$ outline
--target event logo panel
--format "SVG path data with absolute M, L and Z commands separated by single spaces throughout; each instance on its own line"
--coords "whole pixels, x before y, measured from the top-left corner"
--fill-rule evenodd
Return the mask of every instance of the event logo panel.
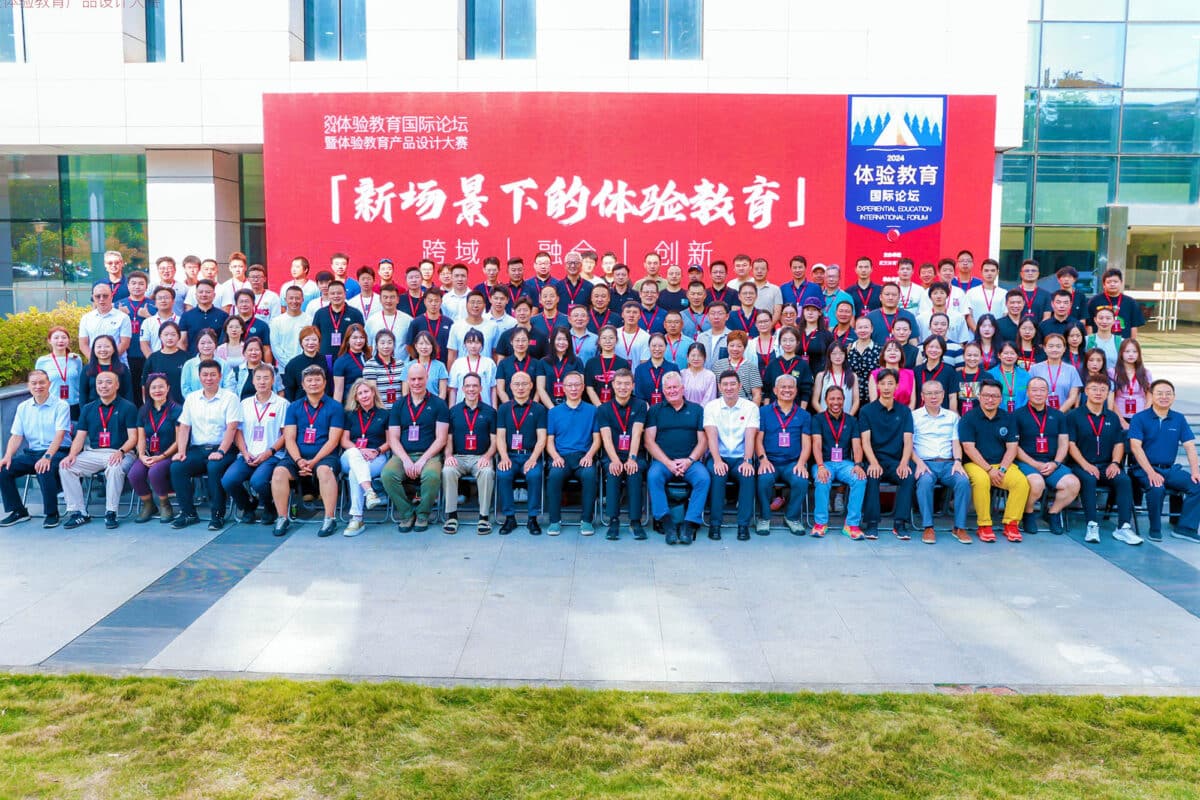
M 986 251 L 989 230 L 994 131 L 994 97 L 872 97 L 828 95 L 716 95 L 573 93 L 361 93 L 264 96 L 264 155 L 268 258 L 272 284 L 286 280 L 286 264 L 299 254 L 321 267 L 335 250 L 349 253 L 354 267 L 386 256 L 407 267 L 425 256 L 441 263 L 463 262 L 476 271 L 484 258 L 549 252 L 557 264 L 569 250 L 613 251 L 638 274 L 644 254 L 654 251 L 667 263 L 707 265 L 740 252 L 768 258 L 776 281 L 788 279 L 787 258 L 800 252 L 813 262 L 848 262 L 861 252 L 885 260 L 901 247 L 915 258 L 930 259 L 964 246 Z

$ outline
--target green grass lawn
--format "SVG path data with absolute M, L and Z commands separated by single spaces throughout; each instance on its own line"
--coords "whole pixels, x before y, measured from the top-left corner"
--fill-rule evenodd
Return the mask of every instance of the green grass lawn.
M 316 798 L 662 798 L 971 798 L 1191 798 L 1200 796 L 1200 698 L 791 694 L 667 694 L 561 689 L 434 689 L 395 683 L 121 679 L 74 676 L 0 676 L 0 798 Z

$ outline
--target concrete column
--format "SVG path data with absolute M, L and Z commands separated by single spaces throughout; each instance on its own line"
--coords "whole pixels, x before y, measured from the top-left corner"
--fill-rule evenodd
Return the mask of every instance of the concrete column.
M 215 257 L 224 267 L 229 254 L 240 248 L 240 201 L 237 154 L 205 149 L 201 150 L 146 150 L 146 167 L 149 259 L 151 267 L 160 255 L 172 255 L 178 262 L 189 253 L 204 257 Z

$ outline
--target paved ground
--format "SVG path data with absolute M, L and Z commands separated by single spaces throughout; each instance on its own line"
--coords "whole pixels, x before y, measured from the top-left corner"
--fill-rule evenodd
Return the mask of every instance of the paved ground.
M 300 525 L 283 541 L 261 526 L 236 525 L 217 536 L 199 527 L 180 533 L 154 523 L 106 532 L 99 521 L 74 532 L 42 530 L 35 521 L 0 532 L 0 669 L 398 677 L 427 681 L 558 683 L 669 688 L 930 688 L 936 684 L 1003 685 L 1022 690 L 1200 693 L 1200 547 L 1179 540 L 1130 548 L 1107 537 L 1099 547 L 1082 543 L 1079 517 L 1069 537 L 1030 536 L 1023 544 L 959 545 L 944 535 L 935 547 L 913 542 L 796 538 L 780 530 L 748 542 L 703 540 L 690 548 L 667 548 L 657 536 L 646 542 L 579 537 L 573 525 L 559 538 L 489 535 L 398 534 L 392 525 L 373 526 L 359 539 L 317 539 L 315 523 Z M 1156 353 L 1155 372 L 1178 380 L 1183 408 L 1200 415 L 1200 383 L 1186 346 L 1168 345 Z

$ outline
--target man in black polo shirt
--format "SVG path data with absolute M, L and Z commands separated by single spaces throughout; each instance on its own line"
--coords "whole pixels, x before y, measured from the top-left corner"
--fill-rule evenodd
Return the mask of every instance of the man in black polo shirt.
M 1125 438 L 1118 415 L 1106 406 L 1110 388 L 1107 376 L 1095 374 L 1089 377 L 1084 387 L 1085 403 L 1067 414 L 1067 423 L 1070 436 L 1069 451 L 1074 463 L 1072 471 L 1081 484 L 1081 498 L 1087 523 L 1085 541 L 1093 544 L 1100 541 L 1099 516 L 1097 509 L 1097 490 L 1099 486 L 1107 486 L 1116 499 L 1119 527 L 1114 530 L 1113 538 L 1130 545 L 1142 544 L 1142 539 L 1132 529 L 1132 480 L 1122 467 L 1125 450 Z
M 330 369 L 342 344 L 346 330 L 353 324 L 366 325 L 361 312 L 346 304 L 346 288 L 342 282 L 335 280 L 329 284 L 328 291 L 329 305 L 313 311 L 313 324 L 321 334 L 321 343 L 320 352 L 325 355 Z
M 67 508 L 67 517 L 63 528 L 73 529 L 90 521 L 80 479 L 103 470 L 105 476 L 106 502 L 105 528 L 117 529 L 117 513 L 127 471 L 133 465 L 138 432 L 137 409 L 131 402 L 117 395 L 119 378 L 112 372 L 100 372 L 95 379 L 98 399 L 82 408 L 69 453 L 59 463 L 59 474 Z
M 707 468 L 699 462 L 707 450 L 703 408 L 684 399 L 682 379 L 678 372 L 668 372 L 662 379 L 662 390 L 665 400 L 649 410 L 645 427 L 646 449 L 653 460 L 648 469 L 647 480 L 653 519 L 658 520 L 669 544 L 690 544 L 703 522 L 703 512 L 709 494 L 710 478 Z M 678 531 L 670 514 L 665 484 L 672 478 L 683 478 L 691 488 L 687 503 L 684 530 Z
M 1027 533 L 1037 533 L 1037 521 L 1032 509 L 1048 487 L 1055 491 L 1054 503 L 1045 509 L 1051 532 L 1060 536 L 1066 532 L 1061 513 L 1078 495 L 1080 488 L 1079 481 L 1064 463 L 1069 453 L 1070 432 L 1064 413 L 1046 404 L 1049 390 L 1047 381 L 1040 377 L 1032 377 L 1027 384 L 1027 405 L 1015 412 L 1018 434 L 1017 466 L 1026 477 L 1031 488 L 1026 504 L 1023 527 Z
M 390 413 L 388 433 L 389 447 L 393 455 L 380 475 L 386 492 L 391 498 L 401 532 L 423 531 L 428 528 L 429 518 L 441 490 L 442 464 L 441 454 L 446 444 L 449 430 L 449 408 L 441 398 L 427 391 L 427 370 L 422 364 L 411 364 L 408 372 L 409 396 L 393 405 Z M 420 481 L 420 502 L 414 511 L 403 484 L 405 478 Z
M 642 440 L 648 407 L 646 403 L 632 396 L 634 381 L 632 373 L 626 368 L 616 370 L 612 379 L 613 399 L 599 405 L 596 415 L 596 424 L 601 436 L 602 450 L 601 468 L 605 479 L 605 512 L 610 520 L 606 536 L 610 540 L 617 540 L 619 536 L 620 501 L 622 484 L 627 488 L 629 524 L 635 540 L 645 540 L 647 536 L 641 522 L 643 502 L 643 483 L 647 465 Z
M 197 302 L 197 306 L 184 312 L 180 319 L 180 328 L 186 336 L 189 354 L 197 353 L 196 344 L 200 332 L 208 328 L 220 333 L 228 317 L 227 313 L 214 305 L 215 285 L 210 279 L 200 279 L 194 288 Z
M 1003 514 L 1003 533 L 1009 541 L 1018 542 L 1022 540 L 1018 524 L 1028 498 L 1029 484 L 1023 473 L 1012 465 L 1016 460 L 1018 445 L 1018 432 L 1014 415 L 1000 408 L 1003 388 L 995 378 L 985 378 L 979 382 L 978 394 L 979 404 L 962 416 L 959 425 L 959 439 L 968 462 L 964 466 L 970 481 L 978 525 L 977 534 L 981 542 L 995 542 L 991 512 L 991 488 L 999 488 L 1008 492 Z
M 1079 325 L 1082 321 L 1072 317 L 1072 292 L 1060 288 L 1052 294 L 1050 304 L 1051 316 L 1040 321 L 1038 325 L 1039 333 L 1042 340 L 1047 336 L 1053 333 L 1061 334 L 1065 338 L 1069 330 Z
M 861 408 L 858 415 L 863 450 L 867 464 L 867 481 L 864 514 L 864 536 L 869 539 L 877 538 L 878 525 L 881 518 L 879 492 L 880 481 L 892 482 L 897 487 L 894 504 L 892 533 L 900 540 L 910 540 L 909 525 L 914 479 L 911 463 L 913 428 L 912 412 L 908 407 L 895 401 L 895 391 L 899 377 L 893 369 L 881 369 L 876 376 L 878 399 Z
M 545 407 L 532 398 L 533 380 L 528 372 L 515 372 L 508 386 L 514 400 L 503 403 L 497 412 L 497 484 L 500 512 L 505 518 L 499 531 L 500 535 L 508 535 L 516 529 L 513 486 L 516 475 L 524 475 L 527 485 L 527 529 L 531 535 L 540 535 L 542 531 L 537 519 L 541 508 L 543 471 L 541 461 L 547 440 L 547 416 Z
M 496 451 L 496 410 L 481 401 L 481 377 L 473 372 L 464 376 L 462 384 L 464 400 L 450 409 L 450 436 L 447 442 L 445 464 L 442 470 L 442 478 L 445 489 L 446 519 L 444 531 L 450 534 L 457 532 L 458 524 L 457 511 L 459 478 L 464 475 L 475 476 L 479 503 L 478 534 L 483 535 L 491 531 L 490 514 L 495 476 L 493 457 Z

